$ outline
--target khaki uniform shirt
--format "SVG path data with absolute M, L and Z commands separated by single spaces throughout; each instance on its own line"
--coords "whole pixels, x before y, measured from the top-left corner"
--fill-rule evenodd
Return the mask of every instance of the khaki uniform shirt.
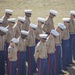
M 0 51 L 4 51 L 4 49 L 5 37 L 4 36 L 0 36 Z
M 1 17 L 3 18 L 3 24 L 1 24 L 5 27 L 9 26 L 8 25 L 8 19 L 7 21 L 8 17 L 6 16 Z
M 56 46 L 61 45 L 61 33 L 59 33 L 59 37 L 58 35 L 55 39 L 55 44 Z
M 27 44 L 29 47 L 34 46 L 35 46 L 35 39 L 36 37 L 34 32 L 29 31 L 28 38 L 27 37 L 28 43 Z
M 46 41 L 47 45 L 47 49 L 49 54 L 54 53 L 55 53 L 55 41 L 49 36 Z
M 31 20 L 27 17 L 24 18 L 26 19 L 23 25 L 22 26 L 22 30 L 24 30 L 28 31 L 29 29 L 30 21 Z
M 8 26 L 8 28 L 7 26 L 8 31 L 6 35 L 6 42 L 9 43 L 11 42 L 9 41 L 13 40 L 11 39 L 15 37 L 14 31 L 13 28 L 12 28 Z
M 18 49 L 21 53 L 22 52 L 26 51 L 26 47 L 27 43 L 26 39 L 21 39 L 23 38 L 19 37 Z
M 42 27 L 39 27 L 39 25 L 35 31 L 36 39 L 40 40 L 39 34 L 42 34 L 43 32 Z
M 16 46 L 14 47 L 9 46 L 8 49 L 8 57 L 9 61 L 16 61 L 17 59 L 17 52 L 18 50 Z
M 34 56 L 35 60 L 37 61 L 38 58 L 45 59 L 47 59 L 47 48 L 46 43 L 47 42 L 43 43 L 40 41 L 36 46 Z
M 13 28 L 14 28 L 15 36 L 15 38 L 17 38 L 21 35 L 21 31 L 22 27 L 21 26 L 16 24 Z
M 52 29 L 56 29 L 54 27 L 53 19 L 49 17 L 48 17 L 43 27 L 44 32 L 49 32 L 50 33 Z
M 66 28 L 61 34 L 61 38 L 64 40 L 68 40 L 70 38 L 69 31 L 68 27 L 66 27 Z
M 70 20 L 69 30 L 70 34 L 75 34 L 75 20 Z

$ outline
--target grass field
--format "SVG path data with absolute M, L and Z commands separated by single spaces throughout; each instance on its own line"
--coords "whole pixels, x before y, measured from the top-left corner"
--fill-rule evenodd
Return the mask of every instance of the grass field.
M 42 17 L 46 18 L 48 16 L 49 12 L 50 9 L 54 9 L 58 11 L 59 13 L 55 19 L 54 18 L 55 24 L 56 27 L 58 23 L 58 22 L 62 22 L 62 18 L 65 17 L 69 17 L 69 14 L 70 10 L 75 10 L 75 0 L 0 0 L 0 19 L 4 14 L 5 12 L 3 11 L 7 8 L 15 10 L 14 11 L 13 16 L 11 17 L 16 17 L 17 18 L 19 16 L 24 16 L 24 10 L 27 9 L 32 9 L 33 10 L 32 14 L 31 21 L 32 22 L 36 24 L 37 24 L 37 17 Z
M 8 9 L 13 9 L 14 10 L 12 18 L 13 17 L 17 18 L 19 16 L 24 16 L 24 10 L 27 9 L 32 9 L 33 10 L 32 14 L 31 21 L 32 22 L 36 24 L 37 24 L 37 17 L 42 17 L 46 18 L 49 14 L 49 10 L 52 9 L 57 10 L 59 14 L 58 13 L 57 17 L 54 18 L 55 28 L 59 22 L 62 22 L 62 18 L 65 17 L 69 17 L 70 10 L 75 10 L 75 0 L 0 0 L 0 18 L 4 15 L 5 11 L 5 9 L 10 8 Z M 75 75 L 75 67 L 74 66 L 71 68 L 69 68 L 69 73 L 71 74 L 68 74 L 68 71 L 66 75 Z

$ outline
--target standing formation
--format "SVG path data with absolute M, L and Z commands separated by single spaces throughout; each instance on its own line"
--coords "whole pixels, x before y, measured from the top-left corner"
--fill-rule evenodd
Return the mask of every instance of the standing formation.
M 75 11 L 70 11 L 70 18 L 62 18 L 63 23 L 58 23 L 57 28 L 54 27 L 55 23 L 54 24 L 53 18 L 57 16 L 58 12 L 54 10 L 50 10 L 48 18 L 45 19 L 41 17 L 38 17 L 37 21 L 37 25 L 31 22 L 30 19 L 30 18 L 32 14 L 32 10 L 24 10 L 25 16 L 25 17 L 18 16 L 17 24 L 16 22 L 16 18 L 11 18 L 12 14 L 13 14 L 13 10 L 9 9 L 7 9 L 5 10 L 5 14 L 0 20 L 0 75 L 6 75 L 4 74 L 11 75 L 36 75 L 34 74 L 38 73 L 38 75 L 54 75 L 65 74 L 65 72 L 63 72 L 63 70 L 67 71 L 68 70 L 67 67 L 71 67 L 73 63 L 73 60 L 75 60 L 75 41 Z

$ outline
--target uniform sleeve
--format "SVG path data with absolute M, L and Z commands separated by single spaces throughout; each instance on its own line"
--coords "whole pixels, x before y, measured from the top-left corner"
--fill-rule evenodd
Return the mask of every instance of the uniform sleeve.
M 16 37 L 16 27 L 13 28 L 15 35 Z
M 29 34 L 26 39 L 27 40 L 26 44 L 28 47 L 30 39 L 30 38 Z
M 20 36 L 21 32 L 18 27 L 17 31 L 19 34 Z
M 21 45 L 20 44 L 20 40 L 19 40 L 17 48 L 19 50 Z
M 4 42 L 6 42 L 6 35 L 4 35 L 3 38 Z
M 26 22 L 26 20 L 22 26 L 22 30 L 25 30 Z
M 50 43 L 50 39 L 48 35 L 46 42 L 46 44 L 48 47 Z
M 65 35 L 65 30 L 61 32 L 60 36 L 61 40 L 62 40 Z
M 43 31 L 46 32 L 47 32 L 47 28 L 48 22 L 47 20 L 43 26 Z
M 1 18 L 3 19 L 3 23 L 1 24 L 5 27 L 8 26 L 8 22 L 6 17 Z
M 70 32 L 71 25 L 68 26 L 69 32 Z
M 5 24 L 5 19 L 3 15 L 2 19 L 3 19 L 2 25 L 4 26 Z
M 12 52 L 13 52 L 12 48 L 8 48 L 8 59 L 11 59 L 12 57 Z
M 37 38 L 38 30 L 37 32 L 37 28 L 34 33 L 35 34 L 35 38 Z
M 49 36 L 46 41 L 47 51 L 48 51 L 51 46 L 52 42 L 51 44 L 51 40 Z
M 34 56 L 36 63 L 39 57 L 39 49 L 36 45 Z
M 25 43 L 26 47 L 28 44 L 28 40 L 26 38 Z
M 7 40 L 9 35 L 9 30 L 6 34 L 5 36 L 4 34 L 5 42 Z
M 17 38 L 16 34 L 20 35 L 21 31 L 19 30 L 20 29 L 16 27 L 14 29 L 16 39 Z M 18 37 L 19 37 L 19 36 L 18 35 Z

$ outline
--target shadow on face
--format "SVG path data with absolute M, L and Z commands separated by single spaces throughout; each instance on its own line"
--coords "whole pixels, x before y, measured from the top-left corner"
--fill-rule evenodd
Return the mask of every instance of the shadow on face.
M 46 40 L 46 38 L 40 38 L 41 42 L 43 42 L 43 44 Z
M 75 19 L 75 15 L 70 14 L 70 19 L 73 19 L 71 20 Z
M 6 15 L 9 19 L 11 15 L 12 17 L 12 14 L 6 13 Z
M 24 39 L 28 38 L 27 37 L 27 35 L 25 35 L 21 34 L 21 38 Z
M 56 16 L 50 13 L 50 17 L 53 18 Z
M 67 28 L 70 24 L 70 22 L 65 22 L 64 20 L 64 24 Z
M 30 13 L 25 13 L 26 17 L 31 17 L 32 14 Z
M 10 22 L 8 23 L 10 27 L 13 27 L 15 23 L 16 22 Z

